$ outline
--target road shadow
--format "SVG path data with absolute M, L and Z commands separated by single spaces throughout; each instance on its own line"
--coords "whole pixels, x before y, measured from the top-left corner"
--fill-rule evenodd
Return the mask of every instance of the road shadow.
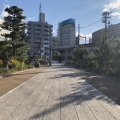
M 83 79 L 87 81 L 85 82 L 87 82 L 93 86 L 107 96 L 114 101 L 119 105 L 120 105 L 120 92 L 119 94 L 120 86 L 120 80 L 113 78 L 108 77 L 106 76 L 100 75 L 93 73 L 87 72 L 83 70 L 79 69 L 72 68 L 71 70 L 72 70 Z
M 68 80 L 72 79 L 71 80 L 71 82 L 73 78 L 76 79 L 77 79 L 77 83 L 73 84 L 72 82 L 69 87 L 71 88 L 71 92 L 68 94 L 64 96 L 60 97 L 56 99 L 58 101 L 57 104 L 55 104 L 50 108 L 43 110 L 45 111 L 39 112 L 37 113 L 32 116 L 31 119 L 38 119 L 44 117 L 46 115 L 51 114 L 51 113 L 67 106 L 73 105 L 74 102 L 74 105 L 79 105 L 83 103 L 86 104 L 87 101 L 91 101 L 93 99 L 101 100 L 113 105 L 117 105 L 102 93 L 96 89 L 92 89 L 94 88 L 89 84 L 87 82 L 83 82 L 82 78 L 86 79 L 85 78 L 86 75 L 86 78 L 90 77 L 90 75 L 86 74 L 85 76 L 85 73 L 80 75 L 81 79 L 80 77 L 78 80 L 78 75 L 77 75 L 74 73 L 68 73 L 66 74 L 61 74 L 54 77 L 50 78 L 51 79 L 61 78 L 64 79 L 64 77 L 70 78 Z M 93 78 L 96 79 L 97 79 L 97 77 Z M 67 85 L 67 80 L 66 83 Z M 68 89 L 67 87 L 66 89 Z

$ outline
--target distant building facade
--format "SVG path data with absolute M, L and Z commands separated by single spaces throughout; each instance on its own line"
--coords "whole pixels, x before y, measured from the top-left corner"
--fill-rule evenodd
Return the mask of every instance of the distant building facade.
M 92 33 L 92 43 L 97 43 L 102 40 L 105 36 L 105 29 L 101 29 Z
M 28 36 L 27 40 L 29 41 L 30 45 L 30 50 L 28 52 L 29 56 L 32 56 L 42 58 L 49 59 L 49 49 L 52 35 L 52 31 L 53 25 L 51 25 L 46 22 L 45 21 L 45 14 L 41 12 L 40 11 L 39 17 L 39 21 L 36 22 L 30 21 L 26 24 L 28 24 L 28 30 L 27 32 Z
M 120 37 L 120 23 L 116 24 L 113 24 L 108 27 L 108 39 L 110 39 Z
M 108 26 L 107 33 L 107 38 L 110 39 L 116 38 L 120 37 L 120 23 L 116 23 L 118 24 L 113 24 Z M 92 43 L 96 43 L 103 39 L 104 39 L 105 35 L 105 29 L 101 29 L 92 33 Z

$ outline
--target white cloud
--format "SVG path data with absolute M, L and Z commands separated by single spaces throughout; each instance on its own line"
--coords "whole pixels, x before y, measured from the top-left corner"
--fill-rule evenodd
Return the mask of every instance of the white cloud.
M 9 4 L 4 4 L 4 7 L 0 15 L 0 17 L 4 18 L 4 17 L 8 16 L 8 13 L 4 11 L 7 7 L 11 7 L 10 6 Z
M 3 34 L 8 33 L 9 35 L 10 31 L 2 29 L 0 29 L 0 35 Z
M 53 32 L 53 36 L 57 36 L 57 30 L 55 29 L 54 28 L 52 34 Z
M 120 12 L 115 12 L 110 15 L 112 16 L 120 18 Z
M 104 6 L 103 12 L 106 12 L 104 11 L 109 12 L 113 10 L 114 10 L 114 12 L 111 13 L 111 16 L 115 17 L 120 18 L 120 12 L 117 11 L 116 13 L 115 9 L 116 10 L 120 9 L 120 0 L 112 0 L 114 1 L 110 3 L 105 5 Z
M 55 30 L 53 28 L 53 36 L 57 36 Z
M 87 34 L 86 37 L 91 38 L 92 36 L 92 34 Z
M 2 24 L 4 20 L 0 18 L 0 24 Z
M 85 35 L 81 33 L 80 32 L 80 36 L 85 37 Z M 78 32 L 76 32 L 75 35 L 78 36 Z
M 36 17 L 31 17 L 26 19 L 31 20 L 35 18 Z
M 91 38 L 92 36 L 92 34 L 84 34 L 80 33 L 80 36 L 83 37 Z M 78 32 L 76 32 L 75 35 L 78 36 Z
M 55 33 L 55 30 L 53 28 L 53 33 Z
M 108 8 L 104 8 L 102 12 L 110 12 L 110 9 Z
M 112 9 L 119 9 L 120 7 L 120 0 L 114 0 L 114 1 L 108 4 L 104 5 L 104 7 L 103 11 L 110 11 Z

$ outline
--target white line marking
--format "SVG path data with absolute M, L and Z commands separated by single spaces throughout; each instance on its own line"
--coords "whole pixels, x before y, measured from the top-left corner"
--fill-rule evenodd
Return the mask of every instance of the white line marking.
M 40 73 L 29 79 L 25 82 L 21 84 L 15 88 L 11 90 L 5 94 L 0 97 L 0 99 L 4 97 L 8 94 L 9 94 L 21 86 L 25 84 L 34 78 L 41 74 L 42 74 L 42 72 L 48 69 L 48 68 L 44 70 Z

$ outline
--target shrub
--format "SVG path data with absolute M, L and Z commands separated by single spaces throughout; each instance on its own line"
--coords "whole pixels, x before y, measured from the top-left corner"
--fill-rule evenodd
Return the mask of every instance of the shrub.
M 25 63 L 23 62 L 21 62 L 21 69 L 25 69 L 26 67 Z
M 8 75 L 9 73 L 9 69 L 5 68 L 1 68 L 3 69 L 0 69 L 0 74 L 4 76 L 4 75 Z
M 44 59 L 40 58 L 39 60 L 38 58 L 39 63 L 41 64 L 45 64 L 46 63 Z
M 3 61 L 1 59 L 0 61 L 0 66 L 4 65 L 3 64 Z
M 30 65 L 25 66 L 28 68 L 33 68 L 34 67 L 31 63 Z
M 12 58 L 10 61 L 10 68 L 15 68 L 20 70 L 22 68 L 21 63 L 17 60 Z

